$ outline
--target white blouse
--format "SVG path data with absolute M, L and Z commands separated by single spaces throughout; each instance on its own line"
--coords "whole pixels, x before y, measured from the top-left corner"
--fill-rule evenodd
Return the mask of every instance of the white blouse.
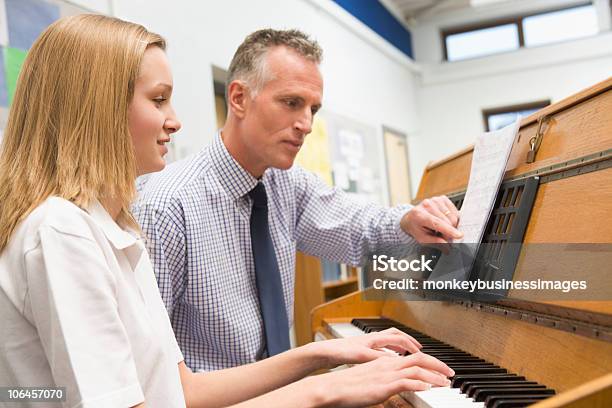
M 130 407 L 145 401 L 147 407 L 185 407 L 178 367 L 183 358 L 174 336 L 167 313 L 160 296 L 150 261 L 142 242 L 135 232 L 121 229 L 97 201 L 86 212 L 65 199 L 51 197 L 32 212 L 15 230 L 7 246 L 0 255 L 0 315 L 3 319 L 0 334 L 0 378 L 3 386 L 51 386 L 66 387 L 66 401 L 48 406 L 85 407 Z M 17 403 L 13 406 L 23 408 L 29 404 Z

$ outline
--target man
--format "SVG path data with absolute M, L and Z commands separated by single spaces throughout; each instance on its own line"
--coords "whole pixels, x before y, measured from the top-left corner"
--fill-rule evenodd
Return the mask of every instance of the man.
M 250 34 L 238 49 L 231 62 L 227 87 L 228 118 L 225 126 L 210 145 L 194 156 L 168 166 L 166 171 L 150 176 L 133 211 L 146 234 L 160 290 L 188 366 L 195 370 L 215 370 L 251 362 L 283 351 L 289 347 L 288 331 L 293 315 L 295 254 L 297 250 L 335 261 L 357 265 L 369 253 L 385 243 L 445 243 L 462 235 L 457 229 L 458 211 L 445 196 L 427 200 L 416 207 L 402 206 L 390 209 L 374 205 L 356 204 L 340 191 L 328 187 L 313 175 L 292 164 L 311 127 L 313 118 L 321 106 L 323 83 L 318 67 L 322 53 L 319 45 L 297 30 L 280 31 L 267 29 Z

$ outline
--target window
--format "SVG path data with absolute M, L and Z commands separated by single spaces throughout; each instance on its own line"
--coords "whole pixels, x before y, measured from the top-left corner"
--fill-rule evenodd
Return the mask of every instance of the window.
M 563 9 L 503 19 L 474 26 L 449 29 L 442 32 L 445 60 L 450 61 L 457 61 L 516 50 L 522 47 L 531 47 L 590 36 L 599 33 L 596 10 L 593 4 L 589 3 Z
M 514 50 L 519 49 L 518 32 L 517 24 L 507 24 L 451 35 L 446 38 L 447 56 L 448 61 L 454 61 Z
M 589 36 L 597 34 L 598 30 L 597 16 L 593 5 L 584 6 L 538 15 L 528 17 L 523 20 L 523 27 L 525 43 L 526 47 L 536 46 Z
M 483 115 L 485 130 L 488 131 L 492 131 L 500 129 L 515 121 L 518 115 L 525 117 L 549 105 L 551 101 L 547 100 L 540 101 L 510 106 L 501 107 L 483 110 Z

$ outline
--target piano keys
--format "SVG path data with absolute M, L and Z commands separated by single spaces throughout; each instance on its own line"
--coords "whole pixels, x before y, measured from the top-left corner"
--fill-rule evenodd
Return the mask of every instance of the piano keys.
M 384 330 L 390 327 L 394 327 L 414 337 L 423 347 L 421 351 L 437 358 L 445 363 L 455 371 L 455 376 L 451 378 L 451 387 L 435 387 L 430 390 L 408 393 L 401 395 L 416 408 L 468 407 L 477 408 L 507 407 L 511 406 L 518 407 L 526 406 L 554 395 L 556 391 L 534 381 L 530 381 L 523 376 L 508 372 L 505 368 L 501 367 L 418 331 L 390 319 L 378 318 L 354 318 L 351 323 L 329 323 L 329 331 L 339 338 L 345 338 Z

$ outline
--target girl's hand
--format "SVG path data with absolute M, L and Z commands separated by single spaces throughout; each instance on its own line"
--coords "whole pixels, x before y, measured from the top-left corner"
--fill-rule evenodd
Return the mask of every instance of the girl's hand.
M 353 364 L 364 363 L 385 356 L 390 356 L 389 351 L 380 350 L 384 348 L 397 352 L 402 355 L 407 351 L 411 353 L 418 353 L 421 347 L 419 342 L 407 334 L 395 328 L 390 328 L 382 331 L 359 336 L 341 339 L 336 339 L 312 343 L 312 346 L 316 348 L 316 353 L 323 357 L 323 363 L 325 367 L 330 368 L 345 364 Z
M 306 378 L 302 381 L 313 382 L 314 392 L 319 398 L 313 402 L 313 406 L 346 407 L 362 407 L 381 403 L 392 396 L 401 392 L 426 390 L 434 386 L 449 386 L 450 382 L 447 377 L 455 375 L 453 371 L 444 363 L 433 357 L 419 352 L 406 357 L 385 356 L 364 364 L 326 374 Z

